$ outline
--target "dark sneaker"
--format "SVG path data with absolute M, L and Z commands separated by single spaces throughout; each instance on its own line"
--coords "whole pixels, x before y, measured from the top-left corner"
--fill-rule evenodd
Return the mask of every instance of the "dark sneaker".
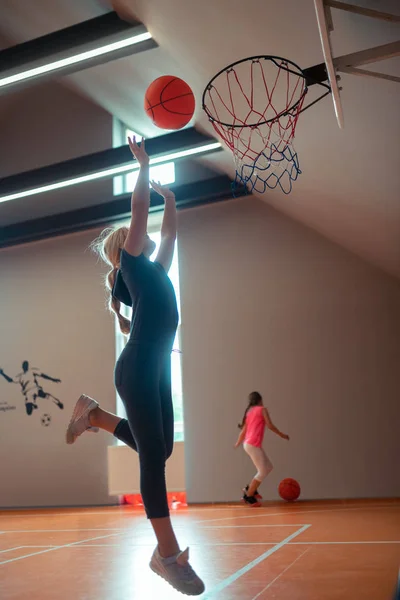
M 257 489 L 255 493 L 254 492 L 254 497 L 259 500 L 262 500 L 262 496 L 259 493 Z M 245 485 L 247 486 L 242 490 L 244 494 L 246 494 L 249 488 L 249 485 Z
M 258 507 L 262 506 L 260 502 L 254 497 L 256 496 L 247 496 L 245 493 L 242 498 L 245 503 L 246 504 L 252 507 Z

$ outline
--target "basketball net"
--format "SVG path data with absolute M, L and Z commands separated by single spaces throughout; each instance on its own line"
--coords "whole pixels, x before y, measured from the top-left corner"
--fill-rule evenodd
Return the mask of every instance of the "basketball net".
M 273 189 L 278 186 L 287 194 L 300 173 L 298 157 L 293 145 L 293 140 L 298 119 L 307 91 L 306 81 L 300 68 L 290 61 L 272 56 L 262 56 L 245 59 L 229 66 L 221 71 L 210 81 L 203 94 L 203 108 L 207 114 L 218 136 L 222 138 L 233 154 L 236 168 L 235 186 L 242 185 L 263 194 L 267 188 Z

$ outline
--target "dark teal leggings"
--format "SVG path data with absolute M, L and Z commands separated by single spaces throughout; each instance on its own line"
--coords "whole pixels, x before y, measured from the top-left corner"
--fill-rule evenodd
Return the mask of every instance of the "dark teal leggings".
M 171 385 L 171 361 L 172 341 L 162 345 L 129 341 L 118 360 L 115 369 L 115 386 L 125 406 L 127 419 L 122 419 L 116 428 L 114 435 L 138 453 L 140 466 L 140 490 L 148 519 L 168 517 L 169 513 L 165 475 L 165 462 L 172 455 L 174 436 L 174 424 Z

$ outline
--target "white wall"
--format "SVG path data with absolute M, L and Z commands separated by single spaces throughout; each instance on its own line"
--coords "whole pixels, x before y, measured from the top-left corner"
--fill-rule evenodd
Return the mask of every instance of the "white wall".
M 400 284 L 304 227 L 278 214 L 256 199 L 249 197 L 236 201 L 179 213 L 179 251 L 181 275 L 183 382 L 185 405 L 185 434 L 188 500 L 192 502 L 227 501 L 238 499 L 242 487 L 255 472 L 243 450 L 233 450 L 248 393 L 255 389 L 263 393 L 273 419 L 280 428 L 292 437 L 288 443 L 267 432 L 264 445 L 276 468 L 263 488 L 266 498 L 276 498 L 277 483 L 284 477 L 295 477 L 301 482 L 304 498 L 338 498 L 400 495 L 400 483 L 397 465 L 400 449 L 399 422 Z
M 116 501 L 108 496 L 107 477 L 107 446 L 113 443 L 113 438 L 105 433 L 83 435 L 73 446 L 67 446 L 64 441 L 65 430 L 76 398 L 83 392 L 99 399 L 104 407 L 115 411 L 115 393 L 113 383 L 113 369 L 115 360 L 114 321 L 105 309 L 105 297 L 102 279 L 102 268 L 87 247 L 97 233 L 91 231 L 0 251 L 1 310 L 0 315 L 1 346 L 0 351 L 0 367 L 12 376 L 20 372 L 22 360 L 27 360 L 45 373 L 61 380 L 60 384 L 43 381 L 44 389 L 61 398 L 65 408 L 61 410 L 47 399 L 39 400 L 39 407 L 30 417 L 25 413 L 24 402 L 19 385 L 8 383 L 0 376 L 0 409 L 6 405 L 15 406 L 14 410 L 0 410 L 0 444 L 2 459 L 0 463 L 0 506 L 35 506 L 101 504 Z M 52 420 L 50 427 L 42 426 L 40 418 L 45 413 L 51 414 Z

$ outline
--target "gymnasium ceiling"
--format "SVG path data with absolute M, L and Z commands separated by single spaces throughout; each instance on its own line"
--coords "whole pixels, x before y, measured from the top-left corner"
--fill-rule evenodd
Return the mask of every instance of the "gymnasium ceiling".
M 60 83 L 86 96 L 139 132 L 149 137 L 159 134 L 143 112 L 143 98 L 146 87 L 157 76 L 168 73 L 176 74 L 187 80 L 195 91 L 198 105 L 195 117 L 195 126 L 211 134 L 212 130 L 200 108 L 201 93 L 206 83 L 218 70 L 237 59 L 263 53 L 284 56 L 305 67 L 322 62 L 322 54 L 312 0 L 168 0 L 115 0 L 112 7 L 106 0 L 0 0 L 0 37 L 4 36 L 3 47 L 22 42 L 100 15 L 112 9 L 134 16 L 145 24 L 159 44 L 159 48 L 60 78 Z M 261 197 L 267 203 L 390 273 L 400 277 L 400 84 L 342 74 L 345 129 L 341 132 L 336 123 L 332 103 L 329 97 L 301 116 L 295 139 L 303 173 L 288 196 L 276 190 L 268 192 Z M 332 37 L 335 56 L 394 41 L 399 38 L 399 26 L 333 10 L 335 30 Z M 233 174 L 231 158 L 227 152 L 200 159 L 217 171 Z M 399 14 L 400 8 L 398 0 L 352 0 L 355 4 Z M 379 70 L 400 75 L 400 59 L 379 63 Z M 0 109 L 4 111 L 12 95 L 1 98 Z

